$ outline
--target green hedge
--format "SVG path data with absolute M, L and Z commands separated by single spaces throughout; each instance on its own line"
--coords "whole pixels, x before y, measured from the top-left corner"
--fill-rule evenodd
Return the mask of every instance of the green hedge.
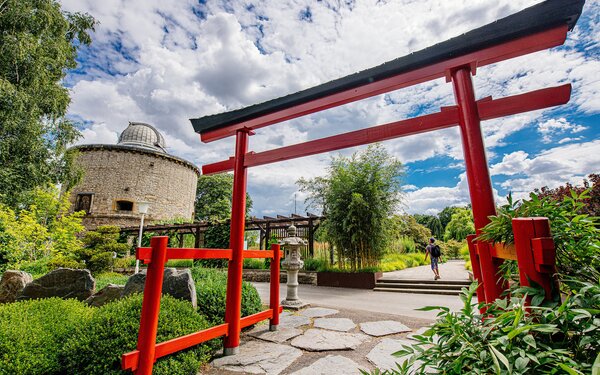
M 21 374 L 25 375 L 44 374 L 56 374 L 61 372 L 61 361 L 63 344 L 76 329 L 87 322 L 94 310 L 82 302 L 75 300 L 64 300 L 56 298 L 49 299 L 33 300 L 0 305 L 0 374 Z
M 70 374 L 131 374 L 120 370 L 121 355 L 136 348 L 138 334 L 142 300 L 142 294 L 133 296 L 104 305 L 96 310 L 87 324 L 72 335 L 64 344 L 64 370 Z M 205 318 L 195 312 L 192 306 L 187 302 L 178 300 L 169 296 L 162 296 L 160 309 L 157 342 L 161 342 L 211 327 Z M 217 345 L 213 342 L 200 345 L 182 352 L 177 353 L 158 360 L 155 364 L 153 374 L 196 374 L 201 364 L 208 362 L 211 350 Z
M 227 281 L 227 270 L 222 271 L 217 269 L 196 267 L 192 271 L 193 278 L 196 283 L 196 289 L 198 305 L 198 311 L 214 324 L 220 324 L 224 322 Z M 262 305 L 259 294 L 251 283 L 242 282 L 242 305 L 241 310 L 242 316 L 247 316 L 262 311 Z

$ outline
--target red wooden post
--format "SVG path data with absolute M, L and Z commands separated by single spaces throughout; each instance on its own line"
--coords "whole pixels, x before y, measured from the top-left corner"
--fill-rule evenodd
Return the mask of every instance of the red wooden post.
M 164 267 L 166 260 L 168 240 L 168 236 L 160 236 L 158 237 L 152 237 L 150 243 L 152 250 L 150 261 L 148 266 L 143 298 L 137 349 L 140 351 L 138 367 L 134 372 L 138 375 L 151 375 L 154 362 L 155 362 L 155 351 L 157 330 L 163 279 L 164 275 Z
M 279 321 L 279 306 L 280 272 L 280 260 L 281 256 L 279 244 L 272 244 L 271 249 L 273 252 L 273 258 L 270 265 L 270 308 L 273 312 L 273 316 L 270 320 L 270 331 L 275 331 L 278 329 Z
M 477 298 L 479 303 L 484 303 L 486 302 L 484 286 L 483 281 L 481 274 L 480 261 L 478 256 L 476 243 L 474 241 L 476 235 L 468 235 L 467 240 L 472 268 L 473 274 L 475 279 L 478 283 L 477 292 Z
M 530 280 L 540 285 L 544 288 L 547 301 L 559 296 L 557 283 L 554 277 L 555 271 L 555 255 L 553 243 L 550 237 L 550 230 L 548 218 L 538 217 L 532 218 L 518 218 L 512 219 L 512 223 L 521 286 L 530 286 Z
M 459 121 L 468 182 L 476 232 L 479 236 L 481 230 L 489 221 L 488 217 L 496 213 L 494 199 L 485 151 L 478 110 L 471 78 L 471 69 L 468 65 L 450 71 L 453 84 L 454 92 L 459 111 Z M 491 302 L 500 296 L 505 288 L 504 282 L 498 276 L 498 263 L 491 257 L 489 244 L 478 243 L 478 251 L 481 269 L 481 274 L 484 285 L 486 302 Z
M 244 236 L 246 201 L 246 192 L 247 170 L 244 166 L 244 159 L 247 152 L 248 144 L 248 131 L 244 129 L 236 131 L 236 151 L 235 155 L 232 208 L 230 238 L 230 244 L 232 251 L 232 258 L 229 262 L 228 267 L 228 275 L 225 320 L 228 325 L 228 335 L 225 339 L 224 344 L 224 355 L 230 355 L 238 353 L 240 338 L 241 298 Z

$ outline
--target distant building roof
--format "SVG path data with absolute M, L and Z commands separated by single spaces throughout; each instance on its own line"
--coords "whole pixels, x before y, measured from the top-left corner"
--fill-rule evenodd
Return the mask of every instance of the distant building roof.
M 121 145 L 137 147 L 160 152 L 167 153 L 165 140 L 159 131 L 149 124 L 138 122 L 129 122 L 129 126 L 121 133 L 117 144 Z

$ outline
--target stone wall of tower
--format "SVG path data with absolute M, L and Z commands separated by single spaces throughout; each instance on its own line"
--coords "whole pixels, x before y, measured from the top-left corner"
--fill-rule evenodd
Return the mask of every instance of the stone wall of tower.
M 133 147 L 114 145 L 78 146 L 77 164 L 85 171 L 81 182 L 71 190 L 70 201 L 74 210 L 78 195 L 92 193 L 91 212 L 84 217 L 83 224 L 89 229 L 106 224 L 125 226 L 138 225 L 140 218 L 137 205 L 138 201 L 146 201 L 151 204 L 145 219 L 150 223 L 180 218 L 191 219 L 193 215 L 198 173 L 198 169 L 189 162 L 166 154 L 138 149 Z M 133 201 L 132 211 L 118 210 L 117 201 Z

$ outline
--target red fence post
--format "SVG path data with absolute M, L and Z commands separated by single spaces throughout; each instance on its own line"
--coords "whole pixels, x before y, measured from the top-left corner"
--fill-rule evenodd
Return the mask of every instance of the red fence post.
M 454 69 L 450 73 L 452 80 L 456 101 L 459 109 L 459 122 L 470 197 L 474 218 L 474 222 L 477 235 L 481 234 L 481 230 L 489 221 L 488 217 L 496 214 L 494 199 L 480 123 L 480 119 L 471 78 L 471 69 L 468 65 Z M 477 243 L 482 279 L 484 283 L 486 301 L 490 302 L 501 296 L 505 288 L 505 284 L 498 275 L 498 266 L 500 261 L 495 260 L 491 257 L 489 244 Z
M 150 243 L 152 250 L 150 261 L 148 266 L 146 279 L 144 289 L 137 349 L 140 351 L 138 367 L 135 373 L 138 375 L 151 375 L 154 362 L 155 362 L 155 351 L 157 330 L 163 279 L 164 275 L 164 267 L 167 256 L 168 236 L 160 236 L 158 237 L 152 237 Z
M 279 244 L 272 244 L 271 249 L 273 252 L 273 258 L 270 265 L 270 308 L 273 312 L 273 316 L 270 320 L 270 331 L 275 331 L 278 329 L 279 321 L 279 306 L 280 272 L 280 260 L 281 256 Z
M 512 224 L 519 271 L 520 283 L 523 286 L 531 286 L 530 281 L 537 283 L 545 289 L 546 300 L 552 300 L 560 296 L 557 282 L 554 276 L 556 272 L 555 267 L 555 253 L 553 243 L 551 239 L 550 228 L 548 219 L 543 217 L 536 217 L 532 218 L 516 218 L 512 219 Z
M 243 258 L 244 230 L 245 224 L 247 168 L 244 167 L 244 161 L 248 146 L 248 130 L 237 130 L 236 137 L 236 149 L 234 165 L 233 198 L 232 196 L 232 212 L 230 226 L 230 244 L 232 251 L 232 257 L 228 265 L 228 274 L 225 317 L 225 322 L 228 323 L 228 334 L 224 342 L 224 354 L 227 355 L 237 354 L 239 347 L 241 326 L 240 322 L 241 316 L 241 298 Z
M 474 240 L 476 236 L 474 235 L 467 235 L 467 242 L 469 250 L 469 254 L 474 278 L 478 283 L 477 292 L 477 298 L 479 303 L 484 303 L 486 302 L 484 286 L 482 277 L 481 272 L 479 256 L 477 252 L 477 248 L 476 244 Z

